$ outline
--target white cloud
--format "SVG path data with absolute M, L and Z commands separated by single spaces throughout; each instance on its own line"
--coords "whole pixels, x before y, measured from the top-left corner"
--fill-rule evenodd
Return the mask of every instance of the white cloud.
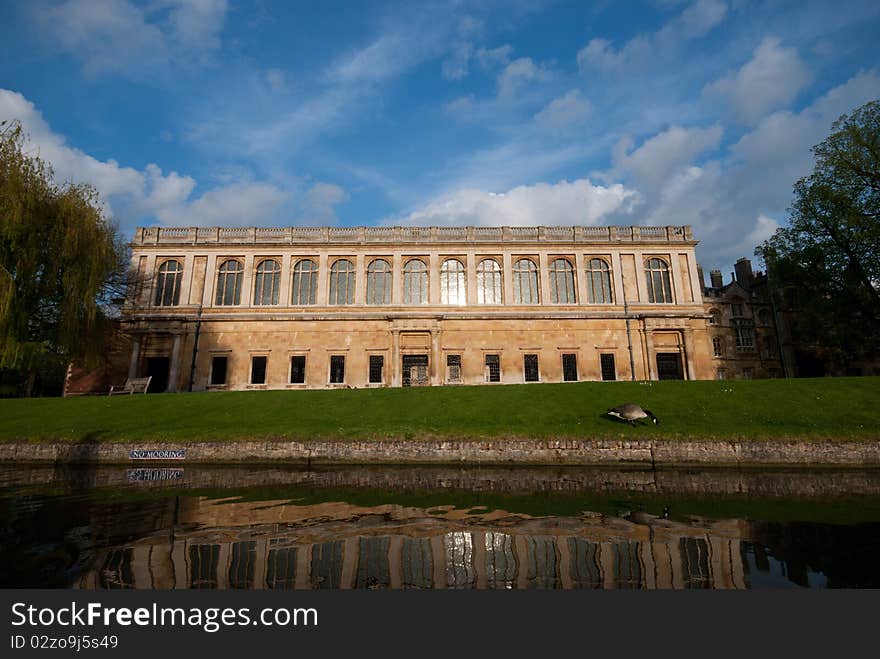
M 445 111 L 461 119 L 468 119 L 476 107 L 476 100 L 473 94 L 468 95 L 457 98 L 445 104 L 444 107 Z
M 790 199 L 792 186 L 797 179 L 808 174 L 814 164 L 810 148 L 824 139 L 829 134 L 832 123 L 843 113 L 847 113 L 869 101 L 880 96 L 880 77 L 874 70 L 858 74 L 843 84 L 832 89 L 799 113 L 787 111 L 778 111 L 763 118 L 752 131 L 746 134 L 730 148 L 731 159 L 735 164 L 763 174 L 754 180 L 752 188 L 762 203 L 771 207 L 775 204 L 784 208 Z
M 303 223 L 309 225 L 333 225 L 338 223 L 338 218 L 335 211 L 335 206 L 347 200 L 348 196 L 347 192 L 337 185 L 318 182 L 313 185 L 304 196 L 301 213 L 303 218 Z
M 473 45 L 467 42 L 461 42 L 454 46 L 448 58 L 442 64 L 441 69 L 443 77 L 449 80 L 459 80 L 465 77 L 469 72 L 469 65 L 470 59 L 473 53 Z
M 602 38 L 593 38 L 577 55 L 577 63 L 581 71 L 595 70 L 617 74 L 655 64 L 679 49 L 684 42 L 704 36 L 723 21 L 727 11 L 727 4 L 719 0 L 696 0 L 676 17 L 671 20 L 656 32 L 638 35 L 627 42 L 617 51 L 609 40 Z
M 559 131 L 578 126 L 583 123 L 592 112 L 592 106 L 589 100 L 584 97 L 579 90 L 575 89 L 558 98 L 554 99 L 535 115 L 535 120 L 540 126 Z
M 744 241 L 747 247 L 749 246 L 753 247 L 759 245 L 772 236 L 779 227 L 779 223 L 775 220 L 762 213 L 756 218 L 754 228 L 748 235 Z
M 631 175 L 641 182 L 653 187 L 692 162 L 700 154 L 718 147 L 724 132 L 719 124 L 706 128 L 685 128 L 674 126 L 644 141 L 637 149 L 630 151 L 633 145 L 631 138 L 624 138 L 616 145 L 612 157 L 612 170 L 604 176 L 612 178 L 624 175 Z
M 145 168 L 146 188 L 150 190 L 148 197 L 143 202 L 144 209 L 158 213 L 163 209 L 179 204 L 189 198 L 196 185 L 196 181 L 188 176 L 182 176 L 172 171 L 165 176 L 157 165 L 151 163 Z
M 156 165 L 150 165 L 143 171 L 121 166 L 114 160 L 100 161 L 79 150 L 68 145 L 63 137 L 53 132 L 34 105 L 22 95 L 12 91 L 0 89 L 0 118 L 20 121 L 29 137 L 28 149 L 52 165 L 57 181 L 87 182 L 95 186 L 108 207 L 110 213 L 117 216 L 129 212 L 135 215 L 167 205 L 180 203 L 187 198 L 196 184 L 193 179 L 171 172 L 166 177 Z
M 427 18 L 421 17 L 406 24 L 406 29 L 393 29 L 374 38 L 366 45 L 338 56 L 325 68 L 305 77 L 287 97 L 280 100 L 276 94 L 265 94 L 266 77 L 261 73 L 256 81 L 252 75 L 226 82 L 201 99 L 200 108 L 189 121 L 186 138 L 210 151 L 230 154 L 238 159 L 243 154 L 276 164 L 279 160 L 289 158 L 306 145 L 355 123 L 374 108 L 383 85 L 401 76 L 427 60 L 440 55 L 448 49 L 449 24 L 432 24 Z M 277 79 L 269 78 L 268 83 L 274 92 L 284 91 L 276 85 Z
M 501 194 L 472 189 L 464 189 L 431 201 L 423 207 L 402 218 L 385 222 L 419 225 L 527 226 L 542 225 L 596 225 L 612 213 L 627 213 L 638 199 L 637 193 L 619 184 L 608 186 L 595 185 L 585 178 L 572 181 L 564 181 L 554 184 L 540 183 L 529 186 L 519 186 Z
M 288 77 L 285 71 L 277 68 L 271 68 L 265 71 L 265 75 L 266 81 L 270 89 L 274 92 L 283 92 L 288 90 L 289 86 Z
M 754 128 L 725 151 L 700 164 L 694 164 L 700 154 L 720 147 L 721 129 L 717 126 L 706 128 L 671 128 L 648 139 L 634 152 L 632 140 L 621 141 L 614 150 L 611 170 L 602 174 L 602 180 L 621 183 L 637 190 L 642 201 L 632 212 L 636 222 L 650 225 L 691 224 L 700 243 L 697 255 L 707 268 L 733 262 L 738 257 L 751 255 L 755 247 L 771 235 L 778 227 L 791 201 L 793 184 L 811 171 L 814 163 L 810 148 L 827 137 L 832 123 L 842 114 L 880 96 L 880 77 L 874 70 L 859 74 L 820 97 L 799 113 L 778 111 L 761 119 Z
M 722 22 L 727 12 L 727 3 L 720 0 L 698 0 L 687 8 L 675 19 L 662 28 L 659 33 L 661 41 L 670 41 L 678 39 L 688 40 L 698 38 L 706 34 Z
M 489 71 L 493 69 L 507 65 L 510 61 L 510 57 L 513 51 L 512 45 L 504 45 L 494 49 L 486 49 L 482 48 L 478 50 L 475 55 L 476 60 L 484 71 Z
M 376 39 L 369 45 L 338 60 L 330 70 L 329 77 L 333 82 L 348 85 L 377 83 L 396 76 L 407 70 L 417 62 L 421 61 L 436 45 L 430 40 L 421 40 L 418 33 L 401 31 L 384 34 Z
M 706 86 L 703 91 L 704 96 L 721 99 L 729 106 L 739 121 L 752 124 L 771 110 L 788 105 L 811 80 L 811 73 L 794 48 L 783 48 L 778 39 L 768 37 L 755 49 L 750 60 L 741 68 Z
M 174 226 L 263 226 L 276 224 L 278 219 L 277 214 L 282 205 L 289 200 L 289 194 L 272 185 L 264 183 L 238 183 L 210 190 L 191 202 L 161 208 L 156 212 L 162 224 Z
M 498 97 L 508 99 L 515 97 L 522 88 L 532 83 L 543 81 L 549 78 L 549 72 L 542 67 L 534 63 L 531 58 L 519 58 L 507 65 L 499 75 L 497 81 Z
M 220 40 L 219 35 L 223 26 L 227 9 L 227 0 L 165 0 L 161 4 L 170 9 L 169 21 L 173 27 L 173 36 L 178 43 L 186 44 L 199 50 L 212 50 L 220 47 Z
M 53 167 L 56 181 L 92 184 L 99 193 L 109 215 L 118 221 L 122 230 L 129 233 L 137 224 L 151 224 L 156 220 L 165 225 L 274 225 L 280 223 L 337 223 L 334 207 L 347 199 L 347 194 L 341 187 L 318 181 L 297 194 L 271 183 L 246 180 L 247 172 L 235 172 L 226 184 L 212 188 L 196 196 L 197 180 L 173 171 L 165 174 L 157 164 L 150 163 L 143 170 L 122 166 L 114 160 L 101 161 L 67 144 L 64 137 L 54 132 L 33 104 L 17 92 L 0 89 L 0 119 L 20 121 L 28 137 L 27 151 L 38 155 Z
M 160 0 L 142 8 L 127 0 L 66 0 L 61 5 L 33 8 L 31 15 L 46 38 L 54 45 L 82 60 L 85 71 L 91 75 L 116 72 L 137 77 L 166 67 L 172 63 L 179 66 L 199 62 L 209 52 L 220 46 L 219 34 L 224 23 L 227 6 L 226 0 Z

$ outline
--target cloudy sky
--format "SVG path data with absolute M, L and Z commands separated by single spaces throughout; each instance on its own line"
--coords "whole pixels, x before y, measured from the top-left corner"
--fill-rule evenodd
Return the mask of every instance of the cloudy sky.
M 126 234 L 138 225 L 388 225 L 692 224 L 701 243 L 697 254 L 705 267 L 725 270 L 785 221 L 793 183 L 812 169 L 810 147 L 824 138 L 836 117 L 880 96 L 880 2 L 860 1 L 651 0 L 646 2 L 501 0 L 433 2 L 292 2 L 264 0 L 0 0 L 0 119 L 20 119 L 31 137 L 31 147 L 52 163 L 59 179 L 92 182 Z

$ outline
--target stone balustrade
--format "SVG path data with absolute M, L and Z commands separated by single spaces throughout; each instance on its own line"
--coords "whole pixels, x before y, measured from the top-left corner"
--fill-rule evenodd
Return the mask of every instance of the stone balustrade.
M 553 243 L 694 242 L 691 226 L 556 226 L 524 227 L 518 226 L 484 227 L 245 227 L 137 227 L 132 244 L 136 246 L 156 245 L 265 244 L 323 244 L 466 243 Z

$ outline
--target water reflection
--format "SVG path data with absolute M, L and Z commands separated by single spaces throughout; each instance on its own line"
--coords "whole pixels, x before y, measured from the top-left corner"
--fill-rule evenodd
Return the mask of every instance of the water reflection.
M 857 494 L 862 518 L 850 520 L 851 499 L 813 499 L 807 506 L 833 518 L 800 522 L 803 501 L 790 498 L 791 475 L 780 475 L 784 496 L 768 503 L 735 495 L 720 508 L 747 511 L 737 516 L 696 514 L 715 500 L 665 492 L 660 500 L 641 491 L 599 495 L 589 486 L 549 497 L 515 489 L 499 500 L 471 491 L 362 489 L 280 487 L 267 491 L 236 487 L 218 490 L 150 489 L 140 480 L 121 486 L 83 486 L 83 480 L 112 479 L 112 473 L 48 476 L 21 469 L 1 472 L 0 512 L 3 522 L 0 543 L 0 586 L 128 589 L 738 589 L 768 587 L 876 587 L 880 584 L 876 556 L 880 547 L 879 498 L 874 491 L 876 474 L 851 475 L 839 482 L 866 484 Z M 829 473 L 797 476 L 811 491 L 827 492 Z M 566 482 L 605 482 L 599 474 L 568 473 Z M 509 483 L 538 482 L 540 476 L 517 471 Z M 715 483 L 754 477 L 715 474 Z M 713 476 L 691 474 L 674 482 L 691 483 Z M 785 506 L 795 506 L 791 519 L 777 520 Z M 291 472 L 290 477 L 299 483 L 309 472 Z M 643 483 L 645 474 L 632 474 L 631 481 Z M 339 480 L 343 476 L 326 471 L 324 477 Z M 377 472 L 385 484 L 389 473 Z M 678 511 L 669 518 L 660 510 Z M 760 488 L 769 489 L 766 474 Z

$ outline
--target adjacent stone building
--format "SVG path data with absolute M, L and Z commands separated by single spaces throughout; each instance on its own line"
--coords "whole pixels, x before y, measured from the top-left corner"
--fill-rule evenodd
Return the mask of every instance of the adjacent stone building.
M 121 328 L 132 342 L 126 365 L 128 377 L 152 376 L 152 391 L 382 387 L 601 380 L 710 379 L 717 375 L 690 226 L 668 227 L 562 227 L 138 228 L 132 243 L 132 260 L 143 285 L 123 310 Z
M 730 283 L 724 285 L 721 270 L 710 271 L 710 285 L 703 287 L 704 308 L 708 319 L 714 377 L 718 379 L 743 379 L 792 377 L 790 341 L 786 340 L 786 324 L 774 306 L 764 273 L 753 272 L 750 259 L 740 258 L 737 262 Z

